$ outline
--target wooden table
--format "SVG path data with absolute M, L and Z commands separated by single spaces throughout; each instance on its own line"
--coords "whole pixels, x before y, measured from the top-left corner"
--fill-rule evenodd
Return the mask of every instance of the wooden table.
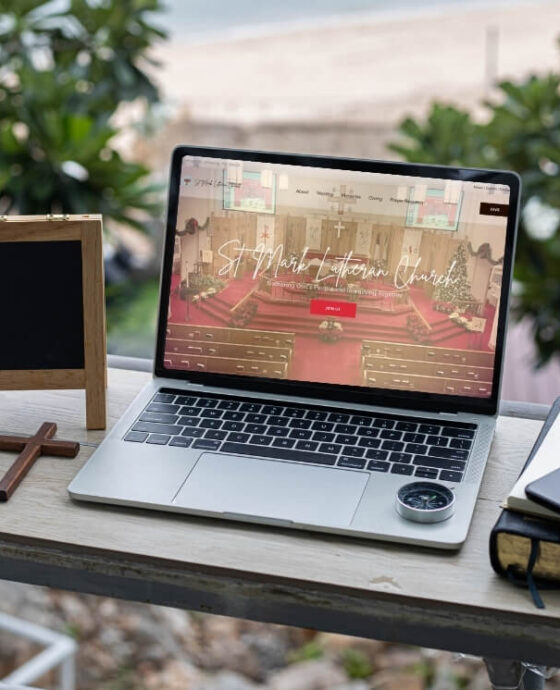
M 513 484 L 543 422 L 501 416 L 469 537 L 459 553 L 239 524 L 231 522 L 72 502 L 65 488 L 106 432 L 84 430 L 84 396 L 81 391 L 0 392 L 0 433 L 31 434 L 44 421 L 56 421 L 59 438 L 79 441 L 83 444 L 77 459 L 41 457 L 10 501 L 0 506 L 0 578 L 257 620 L 286 624 L 473 654 L 478 656 L 556 666 L 560 657 L 560 593 L 545 592 L 546 610 L 536 610 L 528 593 L 497 577 L 489 566 L 488 534 L 498 515 L 500 501 Z M 108 396 L 109 427 L 114 423 L 150 374 L 110 369 Z M 5 471 L 13 461 L 14 454 L 0 453 L 0 471 Z

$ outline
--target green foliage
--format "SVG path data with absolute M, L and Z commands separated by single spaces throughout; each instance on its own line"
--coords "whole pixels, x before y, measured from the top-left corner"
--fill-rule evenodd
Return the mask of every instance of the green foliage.
M 68 0 L 56 3 L 39 0 L 0 0 L 0 212 L 39 213 L 72 213 L 97 212 L 117 221 L 145 230 L 147 217 L 159 214 L 161 209 L 156 195 L 159 189 L 148 180 L 149 170 L 144 166 L 124 160 L 113 144 L 117 132 L 114 115 L 122 112 L 122 103 L 133 103 L 144 112 L 158 100 L 158 91 L 145 70 L 149 63 L 148 48 L 157 40 L 164 38 L 164 33 L 151 24 L 151 14 L 162 9 L 161 0 Z
M 343 650 L 341 656 L 342 664 L 349 678 L 356 679 L 362 679 L 370 677 L 373 672 L 373 667 L 368 656 L 363 651 L 350 648 Z
M 551 357 L 560 356 L 560 74 L 550 74 L 540 77 L 532 76 L 519 83 L 506 81 L 499 84 L 500 97 L 486 104 L 487 120 L 479 123 L 466 111 L 436 103 L 424 122 L 408 118 L 399 125 L 402 140 L 391 145 L 392 149 L 409 161 L 514 170 L 521 176 L 523 188 L 515 272 L 516 286 L 513 310 L 517 318 L 529 317 L 534 325 L 534 335 L 541 365 Z
M 143 283 L 131 281 L 106 287 L 107 306 L 108 351 L 114 354 L 151 358 L 154 356 L 155 335 L 157 316 L 159 282 L 154 279 Z
M 324 650 L 318 641 L 312 640 L 299 648 L 291 652 L 288 656 L 288 663 L 294 663 L 321 658 L 324 654 Z

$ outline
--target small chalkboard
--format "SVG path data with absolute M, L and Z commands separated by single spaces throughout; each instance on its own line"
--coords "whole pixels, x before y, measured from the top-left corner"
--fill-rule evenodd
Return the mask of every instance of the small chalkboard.
M 105 317 L 102 248 L 102 222 L 100 216 L 70 216 L 58 217 L 9 216 L 0 218 L 0 322 L 2 326 L 0 340 L 0 390 L 64 388 L 85 388 L 87 429 L 103 429 L 106 424 L 105 395 L 106 372 Z

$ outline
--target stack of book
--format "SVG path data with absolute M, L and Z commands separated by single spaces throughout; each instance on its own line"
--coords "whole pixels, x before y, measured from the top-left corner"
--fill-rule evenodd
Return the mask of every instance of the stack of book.
M 525 492 L 527 485 L 560 467 L 560 397 L 554 403 L 518 480 L 505 501 L 503 510 L 491 533 L 490 542 L 490 558 L 494 570 L 514 582 L 529 587 L 536 605 L 542 609 L 543 605 L 538 589 L 560 587 L 560 512 L 555 512 L 536 503 L 528 498 Z

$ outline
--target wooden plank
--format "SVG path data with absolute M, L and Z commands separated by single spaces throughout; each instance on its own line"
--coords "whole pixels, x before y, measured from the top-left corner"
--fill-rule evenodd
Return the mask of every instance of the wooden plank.
M 125 597 L 127 585 L 132 597 L 244 617 L 283 622 L 478 653 L 505 654 L 505 649 L 528 660 L 551 663 L 552 654 L 560 654 L 560 592 L 545 592 L 546 610 L 536 610 L 527 592 L 494 575 L 488 560 L 488 537 L 504 496 L 513 483 L 542 424 L 538 421 L 500 417 L 469 538 L 460 553 L 453 553 L 380 542 L 239 524 L 231 522 L 73 502 L 65 488 L 94 448 L 84 445 L 77 459 L 62 463 L 55 458 L 42 457 L 6 506 L 0 506 L 0 576 L 59 585 Z M 48 400 L 22 393 L 0 393 L 1 433 L 31 433 L 45 416 L 45 403 L 62 439 L 100 440 L 104 432 L 85 432 L 80 426 L 80 410 L 71 391 L 48 392 Z M 143 373 L 110 370 L 109 383 L 109 426 L 150 376 Z M 0 472 L 13 462 L 12 454 L 0 453 Z
M 86 405 L 86 424 L 88 429 L 105 429 L 106 425 L 106 330 L 103 257 L 102 248 L 102 221 L 93 222 L 89 220 L 81 225 L 83 303 L 84 309 L 84 346 Z
M 32 390 L 43 389 L 47 386 L 54 389 L 75 388 L 84 388 L 86 379 L 84 370 L 80 369 L 72 370 L 67 369 L 63 370 L 48 370 L 6 370 L 0 371 L 0 389 L 5 390 Z

